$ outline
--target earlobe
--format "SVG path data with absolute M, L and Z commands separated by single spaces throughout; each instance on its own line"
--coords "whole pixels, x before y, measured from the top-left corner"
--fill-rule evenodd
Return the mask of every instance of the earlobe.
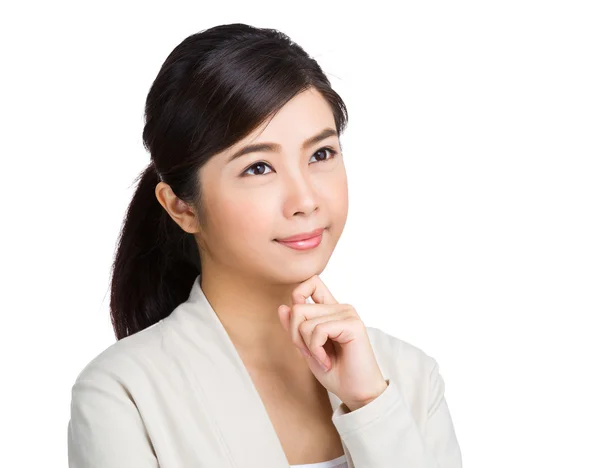
M 199 238 L 202 239 L 203 230 L 200 221 L 199 216 L 194 208 L 186 204 L 182 201 L 178 199 L 178 203 L 182 203 L 184 207 L 181 216 L 186 218 L 186 228 L 183 228 L 186 232 L 191 234 L 198 235 Z
M 180 214 L 178 223 L 182 230 L 189 234 L 195 235 L 200 233 L 200 230 L 197 224 L 197 220 L 193 214 L 186 213 L 184 214 Z

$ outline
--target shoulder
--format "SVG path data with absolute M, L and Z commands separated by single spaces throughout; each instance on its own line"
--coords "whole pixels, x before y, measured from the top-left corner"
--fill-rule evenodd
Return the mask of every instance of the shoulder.
M 141 331 L 117 341 L 106 348 L 89 361 L 76 377 L 75 385 L 84 381 L 99 380 L 109 377 L 116 380 L 131 380 L 150 367 L 153 359 L 162 346 L 163 338 L 162 321 Z
M 159 323 L 114 343 L 94 357 L 79 373 L 71 389 L 70 416 L 67 428 L 69 462 L 78 466 L 158 466 L 148 435 L 140 404 L 147 392 L 147 382 L 152 374 L 158 374 L 153 370 L 152 359 L 161 345 L 161 327 Z M 147 413 L 152 406 L 142 405 Z

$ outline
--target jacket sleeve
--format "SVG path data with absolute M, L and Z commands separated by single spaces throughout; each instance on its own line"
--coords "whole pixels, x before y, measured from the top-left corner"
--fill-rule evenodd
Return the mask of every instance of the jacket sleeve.
M 101 371 L 92 371 L 82 378 L 78 378 L 72 388 L 70 419 L 68 425 L 68 468 L 109 468 L 122 467 L 155 468 L 159 466 L 151 443 L 147 434 L 143 421 L 135 404 L 126 388 L 115 378 Z
M 350 453 L 355 468 L 462 468 L 462 457 L 444 393 L 445 385 L 436 361 L 431 357 L 433 364 L 429 380 L 427 419 L 422 429 L 419 428 L 394 379 L 387 379 L 388 387 L 380 396 L 366 405 L 352 412 L 343 402 L 334 412 L 332 420 Z

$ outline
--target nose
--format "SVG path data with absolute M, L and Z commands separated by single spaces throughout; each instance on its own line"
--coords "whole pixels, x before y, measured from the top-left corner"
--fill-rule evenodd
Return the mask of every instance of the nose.
M 310 215 L 318 209 L 318 197 L 314 186 L 314 182 L 311 178 L 310 174 L 301 172 L 296 175 L 291 175 L 284 180 L 284 189 L 285 193 L 284 200 L 284 211 L 286 217 L 290 217 L 300 213 L 306 215 Z

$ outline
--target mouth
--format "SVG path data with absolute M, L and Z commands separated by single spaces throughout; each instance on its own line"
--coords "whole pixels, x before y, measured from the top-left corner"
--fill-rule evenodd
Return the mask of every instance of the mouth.
M 319 228 L 309 232 L 298 234 L 284 238 L 274 239 L 279 242 L 285 242 L 287 243 L 292 242 L 303 241 L 316 238 L 320 236 L 325 229 L 326 228 Z
M 307 250 L 315 248 L 321 243 L 325 227 L 311 232 L 294 236 L 293 236 L 291 241 L 287 238 L 283 240 L 281 239 L 275 239 L 275 241 L 284 246 L 291 248 L 295 250 Z M 301 240 L 297 238 L 302 237 Z

